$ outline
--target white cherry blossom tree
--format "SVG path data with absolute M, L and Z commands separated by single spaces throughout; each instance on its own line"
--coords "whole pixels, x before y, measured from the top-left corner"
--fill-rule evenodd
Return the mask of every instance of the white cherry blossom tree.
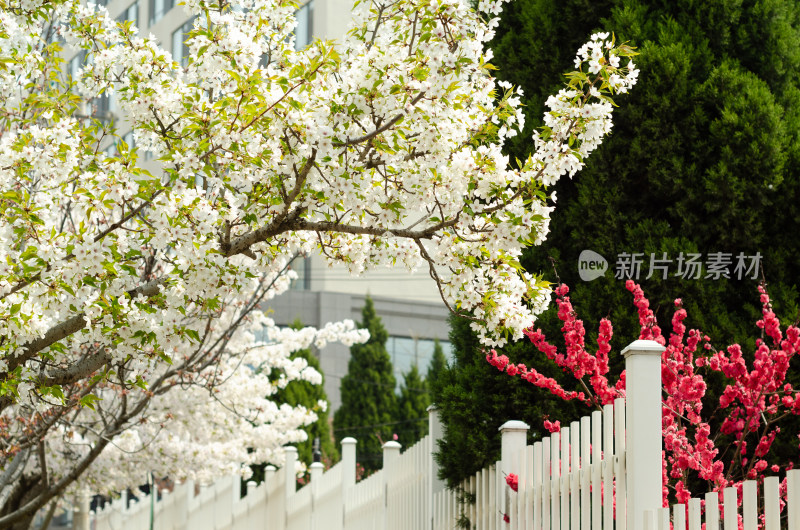
M 157 41 L 109 18 L 106 9 L 74 0 L 0 0 L 0 164 L 0 525 L 24 525 L 37 510 L 80 481 L 105 492 L 140 481 L 142 467 L 176 478 L 210 478 L 257 461 L 281 461 L 280 447 L 301 437 L 300 427 L 313 419 L 313 412 L 270 401 L 274 389 L 295 379 L 318 380 L 316 372 L 287 359 L 290 351 L 330 340 L 357 341 L 365 338 L 347 322 L 319 330 L 281 331 L 257 311 L 263 300 L 286 290 L 285 268 L 293 256 L 315 252 L 358 273 L 382 266 L 426 269 L 447 307 L 468 313 L 487 346 L 517 338 L 549 301 L 549 285 L 519 267 L 521 247 L 543 241 L 553 206 L 546 191 L 561 175 L 573 175 L 611 127 L 612 94 L 625 92 L 637 81 L 630 48 L 598 33 L 580 49 L 565 88 L 549 99 L 544 128 L 533 137 L 528 160 L 508 161 L 502 143 L 522 126 L 518 89 L 494 81 L 488 48 L 502 2 L 482 0 L 476 12 L 463 0 L 373 0 L 356 3 L 352 29 L 339 43 L 318 41 L 298 52 L 292 41 L 296 4 L 290 0 L 187 0 L 185 8 L 196 17 L 187 66 L 180 65 Z M 116 156 L 105 152 L 118 139 L 116 125 L 85 116 L 85 101 L 113 93 L 135 134 L 137 150 L 120 143 Z M 64 77 L 56 34 L 90 58 L 75 80 Z M 141 153 L 152 154 L 160 169 L 147 172 L 138 162 Z

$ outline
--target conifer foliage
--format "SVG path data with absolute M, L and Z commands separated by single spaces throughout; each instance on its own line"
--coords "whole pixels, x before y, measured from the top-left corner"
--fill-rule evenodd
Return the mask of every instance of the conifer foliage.
M 447 368 L 447 360 L 442 347 L 438 339 L 434 339 L 433 355 L 429 364 L 426 376 L 426 381 L 429 392 L 432 386 L 442 375 Z
M 404 375 L 403 382 L 400 389 L 398 404 L 397 426 L 395 430 L 399 436 L 399 440 L 404 447 L 410 447 L 427 434 L 427 411 L 430 401 L 426 379 L 422 377 L 416 363 Z
M 357 458 L 367 472 L 382 468 L 382 443 L 392 439 L 393 431 L 397 408 L 396 383 L 391 359 L 386 349 L 388 334 L 376 312 L 372 299 L 368 296 L 362 312 L 362 320 L 357 326 L 369 331 L 370 339 L 365 343 L 352 346 L 347 375 L 341 380 L 341 405 L 334 415 L 334 427 L 337 444 L 345 437 L 353 437 L 358 440 L 357 451 Z
M 570 420 L 579 418 L 575 403 L 563 401 L 555 396 L 542 392 L 532 396 L 529 384 L 519 380 L 509 381 L 507 375 L 495 369 L 487 363 L 481 346 L 467 319 L 454 315 L 451 319 L 451 339 L 453 358 L 440 375 L 432 380 L 430 390 L 444 427 L 444 437 L 439 443 L 436 456 L 441 478 L 446 480 L 448 487 L 454 488 L 465 478 L 500 458 L 500 440 L 498 429 L 508 419 L 524 419 L 531 425 L 530 437 L 535 441 L 548 434 L 541 427 L 544 419 L 558 411 L 553 419 Z M 517 343 L 505 349 L 510 357 L 538 368 L 549 377 L 562 378 L 561 370 L 550 362 L 542 353 L 531 351 L 530 344 Z
M 531 273 L 543 273 L 546 280 L 573 286 L 573 300 L 593 323 L 610 316 L 616 324 L 614 348 L 623 347 L 638 334 L 638 323 L 628 310 L 624 278 L 614 277 L 620 255 L 640 253 L 642 262 L 638 277 L 660 319 L 669 320 L 673 299 L 682 297 L 692 323 L 720 341 L 741 343 L 747 348 L 754 347 L 750 324 L 760 316 L 760 305 L 751 297 L 763 275 L 779 314 L 785 314 L 787 325 L 798 317 L 798 244 L 794 236 L 800 228 L 797 206 L 800 180 L 800 4 L 795 1 L 763 0 L 733 3 L 715 0 L 706 2 L 635 0 L 522 0 L 509 5 L 491 45 L 501 77 L 524 88 L 528 131 L 542 125 L 539 116 L 550 87 L 560 84 L 561 70 L 570 63 L 572 51 L 587 35 L 598 28 L 613 32 L 618 40 L 630 42 L 640 52 L 636 59 L 648 89 L 634 93 L 620 111 L 610 138 L 575 179 L 563 179 L 554 186 L 557 202 L 546 243 L 528 251 L 522 262 Z M 587 282 L 579 278 L 578 261 L 581 251 L 590 249 L 606 258 L 610 267 L 603 277 Z M 758 271 L 735 273 L 738 254 L 760 257 Z M 678 261 L 699 253 L 700 275 L 680 274 Z M 712 274 L 708 265 L 717 253 L 730 261 L 728 278 Z M 560 326 L 554 310 L 535 324 L 553 336 Z M 650 270 L 651 254 L 660 259 L 672 261 L 666 279 L 660 269 Z M 522 153 L 521 136 L 512 140 L 511 158 Z M 555 259 L 558 277 L 553 272 L 550 258 Z
M 547 241 L 528 250 L 521 261 L 528 271 L 554 283 L 572 284 L 572 301 L 590 323 L 611 317 L 615 324 L 610 361 L 612 373 L 619 374 L 623 358 L 615 354 L 638 336 L 640 329 L 624 286 L 626 278 L 614 278 L 617 256 L 624 252 L 644 254 L 639 279 L 660 321 L 669 322 L 673 299 L 680 297 L 688 313 L 687 326 L 701 328 L 721 344 L 739 342 L 745 351 L 755 350 L 752 324 L 762 312 L 752 295 L 760 278 L 766 278 L 777 314 L 787 315 L 784 324 L 796 322 L 798 311 L 798 209 L 800 146 L 800 7 L 796 1 L 760 0 L 754 2 L 619 0 L 519 0 L 508 5 L 491 46 L 500 77 L 525 89 L 526 133 L 510 140 L 509 156 L 521 155 L 525 137 L 542 123 L 539 116 L 551 89 L 561 83 L 561 70 L 570 63 L 572 52 L 590 32 L 602 27 L 638 49 L 636 61 L 647 89 L 634 93 L 619 112 L 612 134 L 575 179 L 563 179 L 550 189 L 558 197 Z M 486 363 L 467 321 L 452 325 L 455 364 L 442 382 L 431 386 L 447 432 L 439 457 L 451 485 L 493 461 L 500 450 L 493 427 L 510 418 L 528 421 L 535 436 L 546 414 L 564 424 L 575 417 L 574 406 L 545 401 L 545 391 L 529 394 L 499 382 L 501 374 Z M 679 253 L 700 253 L 704 263 L 712 252 L 731 254 L 731 279 L 707 277 L 705 264 L 698 279 L 676 277 Z M 588 248 L 609 260 L 606 275 L 586 283 L 579 278 L 578 256 Z M 528 343 L 502 349 L 511 359 L 549 372 L 548 361 Z M 738 252 L 750 256 L 760 253 L 762 267 L 757 278 L 737 279 L 733 273 Z M 550 337 L 560 336 L 561 324 L 554 305 L 534 323 Z M 661 259 L 664 253 L 673 260 L 666 279 L 658 270 L 648 278 L 651 254 Z M 796 455 L 796 437 L 792 443 L 777 438 L 772 450 Z M 709 397 L 723 390 L 712 381 Z M 561 373 L 545 374 L 566 383 Z

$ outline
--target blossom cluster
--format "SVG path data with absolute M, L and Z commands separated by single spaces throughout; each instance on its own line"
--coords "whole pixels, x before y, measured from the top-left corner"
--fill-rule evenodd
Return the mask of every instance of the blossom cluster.
M 401 0 L 379 7 L 371 1 L 357 2 L 348 34 L 337 43 L 318 41 L 299 51 L 293 45 L 296 3 L 290 0 L 189 0 L 184 5 L 196 22 L 186 41 L 191 53 L 180 63 L 151 36 L 140 35 L 134 25 L 115 22 L 104 7 L 75 0 L 26 0 L 21 6 L 0 6 L 0 91 L 13 95 L 0 109 L 0 227 L 0 452 L 5 461 L 26 460 L 25 477 L 52 483 L 21 511 L 41 506 L 92 462 L 119 487 L 139 466 L 119 463 L 133 449 L 161 457 L 153 466 L 174 475 L 205 460 L 209 474 L 227 471 L 289 442 L 313 413 L 263 401 L 272 387 L 300 378 L 318 382 L 318 376 L 286 361 L 298 335 L 270 328 L 265 348 L 247 328 L 265 302 L 288 287 L 287 265 L 296 256 L 317 253 L 357 274 L 378 267 L 427 268 L 448 307 L 469 312 L 484 343 L 498 347 L 521 333 L 550 300 L 548 286 L 520 269 L 522 246 L 541 242 L 547 233 L 551 209 L 546 191 L 562 175 L 573 175 L 611 127 L 612 95 L 625 92 L 637 81 L 632 48 L 597 33 L 581 51 L 567 87 L 549 100 L 544 128 L 532 138 L 532 156 L 515 167 L 503 153 L 504 142 L 523 127 L 519 89 L 495 82 L 486 43 L 493 37 L 502 1 L 483 2 L 478 12 L 460 0 Z M 122 142 L 116 123 L 97 121 L 85 112 L 87 101 L 113 94 L 137 147 Z M 61 71 L 60 38 L 70 53 L 84 52 L 87 61 L 72 79 Z M 317 342 L 361 340 L 345 329 L 305 333 Z M 30 454 L 52 443 L 45 470 Z M 0 526 L 21 514 L 3 507 Z M 179 453 L 180 444 L 197 448 Z M 141 165 L 139 154 L 153 159 Z
M 781 462 L 770 450 L 780 430 L 779 422 L 788 415 L 800 415 L 800 392 L 787 379 L 791 359 L 800 351 L 800 329 L 791 325 L 784 331 L 771 306 L 770 299 L 764 287 L 758 286 L 763 316 L 755 325 L 764 332 L 764 337 L 756 339 L 750 364 L 738 343 L 719 350 L 713 346 L 710 337 L 696 330 L 687 330 L 684 320 L 688 317 L 680 299 L 676 299 L 669 338 L 665 338 L 641 286 L 629 280 L 626 284 L 638 313 L 641 339 L 653 340 L 667 347 L 662 355 L 662 383 L 663 387 L 662 430 L 664 445 L 663 483 L 665 504 L 671 494 L 678 503 L 686 503 L 691 496 L 705 491 L 692 491 L 690 481 L 697 477 L 711 490 L 720 492 L 727 487 L 740 487 L 744 479 L 763 479 L 765 471 L 777 472 L 782 467 L 793 468 L 793 462 Z M 526 335 L 539 350 L 582 383 L 585 392 L 567 391 L 554 380 L 547 379 L 493 351 L 486 358 L 491 364 L 514 378 L 518 376 L 565 399 L 578 399 L 593 407 L 599 407 L 625 395 L 625 371 L 614 384 L 610 384 L 608 360 L 613 327 L 607 319 L 601 320 L 595 353 L 587 351 L 584 341 L 585 330 L 570 301 L 567 286 L 561 285 L 556 289 L 558 313 L 566 346 L 564 354 L 546 340 L 541 330 L 527 330 Z M 724 388 L 716 398 L 717 406 L 711 411 L 704 408 L 708 403 L 708 376 L 724 377 Z M 557 424 L 545 419 L 545 427 L 552 432 L 559 429 Z

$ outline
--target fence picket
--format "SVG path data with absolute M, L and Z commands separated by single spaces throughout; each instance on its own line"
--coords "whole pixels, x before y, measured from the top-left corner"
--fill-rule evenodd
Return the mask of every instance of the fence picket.
M 688 524 L 689 530 L 701 530 L 701 500 L 698 498 L 693 498 L 689 500 L 688 511 Z
M 519 475 L 519 488 L 517 493 L 511 493 L 511 496 L 514 497 L 514 510 L 511 515 L 516 521 L 516 526 L 517 530 L 525 530 L 525 504 L 523 501 L 525 493 L 525 486 L 522 482 L 522 475 Z
M 526 446 L 525 489 L 525 526 L 527 530 L 534 530 L 534 513 L 533 509 L 534 497 L 534 484 L 535 454 L 533 445 Z
M 483 490 L 483 471 L 482 469 L 475 474 L 475 520 L 472 522 L 479 528 L 484 528 L 486 524 L 483 519 L 483 517 L 486 512 L 483 508 L 484 499 Z
M 616 526 L 617 530 L 626 530 L 627 499 L 626 476 L 626 444 L 625 421 L 625 403 L 623 398 L 617 398 L 614 403 L 614 427 L 615 435 L 614 456 L 616 483 L 615 494 L 617 519 L 616 517 Z
M 489 512 L 487 508 L 489 498 L 488 491 L 488 477 L 489 475 L 488 470 L 482 470 L 479 472 L 481 485 L 480 492 L 480 502 L 482 509 L 480 520 L 481 522 L 481 528 L 488 528 L 488 523 Z
M 743 524 L 743 530 L 757 530 L 757 492 L 756 481 L 744 481 L 742 490 Z
M 489 470 L 488 476 L 490 508 L 489 513 L 489 523 L 488 528 L 492 530 L 496 530 L 500 519 L 498 516 L 497 489 L 497 480 L 496 467 L 492 466 Z
M 657 530 L 657 525 L 656 512 L 651 510 L 647 510 L 644 515 L 644 530 Z
M 592 469 L 590 456 L 591 452 L 590 440 L 591 432 L 591 421 L 589 416 L 584 416 L 580 422 L 580 508 L 581 518 L 580 530 L 591 530 L 592 517 L 590 516 L 591 512 L 590 495 L 590 484 Z
M 508 512 L 510 519 L 510 524 L 508 524 L 509 530 L 519 530 L 517 513 L 518 501 L 518 496 L 512 493 L 509 497 Z
M 673 506 L 673 530 L 686 530 L 686 504 L 677 504 Z
M 614 526 L 613 489 L 614 470 L 613 445 L 613 439 L 614 413 L 612 405 L 605 405 L 603 410 L 603 500 L 604 530 L 613 530 Z
M 570 502 L 571 506 L 570 517 L 570 526 L 571 530 L 580 530 L 580 453 L 580 430 L 578 421 L 573 421 L 570 426 L 570 432 L 571 436 L 570 443 Z
M 533 475 L 533 507 L 532 511 L 533 517 L 533 530 L 543 530 L 542 523 L 542 514 L 543 510 L 542 501 L 542 471 L 543 467 L 542 458 L 543 445 L 541 441 L 536 441 L 533 446 L 533 467 L 532 471 Z
M 551 501 L 551 518 L 552 524 L 551 528 L 554 530 L 559 530 L 561 527 L 560 523 L 561 519 L 560 514 L 560 439 L 560 433 L 556 432 L 551 434 L 550 438 L 551 442 L 551 460 L 550 479 Z
M 718 499 L 718 493 L 714 492 L 710 492 L 705 494 L 705 514 L 706 530 L 719 530 L 720 517 Z
M 542 530 L 548 530 L 553 529 L 550 513 L 550 470 L 552 466 L 550 456 L 551 445 L 549 437 L 543 439 L 542 443 L 543 459 L 543 464 L 541 469 L 542 485 Z
M 560 514 L 561 528 L 564 530 L 570 530 L 570 465 L 570 427 L 565 427 L 561 429 L 560 438 L 560 451 L 561 465 L 559 485 L 560 489 Z
M 777 477 L 766 477 L 763 484 L 764 494 L 764 507 L 765 523 L 764 530 L 780 530 L 780 524 L 779 487 L 779 482 Z
M 737 493 L 736 488 L 725 488 L 723 494 L 724 530 L 738 530 L 738 516 Z
M 477 519 L 477 503 L 470 503 L 469 506 L 469 519 L 473 524 Z M 470 494 L 475 495 L 476 491 L 476 477 L 472 475 L 469 479 L 469 490 Z
M 670 530 L 670 512 L 669 508 L 662 508 L 658 510 L 657 519 L 658 517 L 658 530 Z
M 601 495 L 602 479 L 602 411 L 594 411 L 591 416 L 592 441 L 591 482 L 592 530 L 602 530 L 602 499 Z
M 800 470 L 795 469 L 787 471 L 787 487 L 788 521 L 788 530 L 800 530 Z

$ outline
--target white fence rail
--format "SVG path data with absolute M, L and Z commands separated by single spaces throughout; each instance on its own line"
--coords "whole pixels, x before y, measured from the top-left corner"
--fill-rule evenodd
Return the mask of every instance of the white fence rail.
M 470 529 L 485 530 L 701 530 L 701 500 L 692 499 L 687 508 L 681 504 L 670 510 L 661 508 L 661 389 L 660 354 L 663 348 L 652 341 L 636 341 L 623 351 L 626 357 L 627 402 L 621 399 L 531 445 L 526 445 L 528 425 L 512 420 L 501 426 L 502 459 L 466 480 L 458 491 L 445 490 L 433 459 L 435 440 L 441 437 L 442 428 L 435 411 L 430 412 L 429 435 L 402 453 L 397 441 L 384 444 L 383 469 L 356 484 L 356 439 L 342 440 L 342 461 L 325 473 L 321 464 L 312 464 L 310 483 L 297 491 L 295 476 L 287 476 L 286 469 L 295 469 L 296 450 L 288 448 L 286 465 L 280 470 L 268 466 L 263 484 L 249 486 L 244 496 L 237 477 L 224 478 L 207 487 L 197 488 L 193 483 L 181 484 L 152 505 L 149 496 L 130 506 L 123 497 L 92 516 L 94 530 L 149 530 L 152 510 L 153 530 L 455 530 L 468 520 Z M 745 483 L 743 490 L 743 528 L 739 523 L 736 489 L 725 490 L 722 519 L 716 493 L 705 497 L 705 530 L 756 530 L 758 519 L 755 483 Z M 764 483 L 763 530 L 800 530 L 800 470 L 788 472 L 788 509 L 782 522 L 778 517 L 778 478 L 770 478 Z M 510 472 L 518 475 L 518 491 L 513 493 L 504 480 Z M 88 518 L 75 517 L 85 525 Z

